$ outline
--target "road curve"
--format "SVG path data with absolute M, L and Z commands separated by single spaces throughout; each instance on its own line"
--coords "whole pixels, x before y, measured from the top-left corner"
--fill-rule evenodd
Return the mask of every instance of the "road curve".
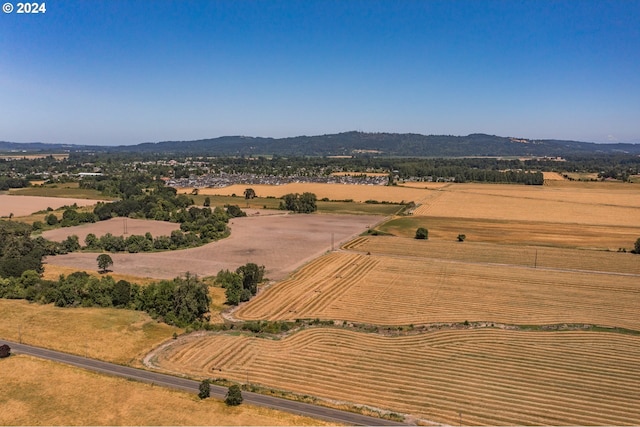
M 189 392 L 198 393 L 200 382 L 192 380 L 120 365 L 33 346 L 2 340 L 0 344 L 8 344 L 13 352 L 33 356 L 71 365 L 96 372 L 117 376 Z M 251 404 L 325 420 L 331 422 L 358 425 L 383 426 L 387 425 L 391 426 L 406 425 L 401 423 L 320 406 L 249 392 L 243 391 L 244 402 Z M 211 385 L 211 396 L 223 400 L 227 391 L 226 387 Z

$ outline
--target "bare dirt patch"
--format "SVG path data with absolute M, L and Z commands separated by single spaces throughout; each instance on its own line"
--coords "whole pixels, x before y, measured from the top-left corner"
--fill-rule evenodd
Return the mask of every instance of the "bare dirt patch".
M 197 248 L 175 251 L 133 254 L 123 253 L 111 254 L 114 264 L 110 269 L 115 273 L 157 278 L 172 278 L 189 272 L 203 276 L 214 275 L 222 269 L 234 269 L 248 262 L 252 262 L 266 266 L 266 276 L 273 280 L 283 279 L 302 264 L 315 258 L 332 248 L 337 249 L 339 245 L 383 219 L 379 216 L 349 215 L 326 215 L 282 214 L 284 215 L 255 216 L 231 219 L 230 224 L 231 237 Z M 97 271 L 96 253 L 72 253 L 65 255 L 47 258 L 46 263 Z
M 179 224 L 170 222 L 127 218 L 113 218 L 108 220 L 95 223 L 90 223 L 72 227 L 67 227 L 46 231 L 42 233 L 43 237 L 47 239 L 59 242 L 65 240 L 69 235 L 77 235 L 82 245 L 88 233 L 92 233 L 99 237 L 109 233 L 115 236 L 122 236 L 126 238 L 131 235 L 143 235 L 149 231 L 153 237 L 165 235 L 170 236 L 172 231 L 181 229 Z
M 72 198 L 49 197 L 27 196 L 23 196 L 0 194 L 0 216 L 9 216 L 11 213 L 15 216 L 25 216 L 41 210 L 46 210 L 47 208 L 56 209 L 65 206 L 69 206 L 75 203 L 79 206 L 87 206 L 97 204 L 97 200 L 78 199 Z

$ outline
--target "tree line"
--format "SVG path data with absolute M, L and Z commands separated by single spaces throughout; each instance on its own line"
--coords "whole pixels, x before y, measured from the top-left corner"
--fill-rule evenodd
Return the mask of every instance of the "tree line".
M 145 311 L 153 318 L 178 327 L 197 326 L 209 320 L 208 316 L 210 301 L 207 285 L 195 276 L 188 275 L 170 280 L 164 280 L 142 287 L 124 280 L 115 281 L 111 276 L 96 277 L 83 272 L 75 272 L 67 276 L 63 275 L 56 281 L 42 279 L 36 271 L 26 270 L 18 277 L 0 278 L 0 298 L 21 299 L 44 304 L 52 303 L 59 307 L 112 307 Z

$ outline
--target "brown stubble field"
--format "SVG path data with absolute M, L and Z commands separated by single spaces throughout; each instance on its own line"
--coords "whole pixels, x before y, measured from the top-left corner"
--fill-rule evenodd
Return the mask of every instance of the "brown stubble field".
M 539 254 L 539 266 L 487 262 L 483 260 L 488 248 L 479 246 L 475 255 L 469 250 L 468 261 L 415 255 L 381 255 L 389 247 L 388 238 L 382 241 L 376 242 L 359 248 L 370 249 L 373 255 L 339 252 L 324 256 L 300 271 L 293 277 L 267 290 L 236 312 L 235 317 L 248 320 L 289 320 L 315 318 L 382 325 L 415 325 L 442 322 L 482 321 L 526 325 L 541 325 L 567 323 L 591 324 L 640 330 L 640 318 L 636 315 L 640 304 L 640 267 L 635 263 L 628 264 L 628 273 L 611 272 L 611 264 L 600 263 L 603 271 L 569 270 L 558 267 L 546 267 L 548 258 Z M 511 251 L 505 253 L 500 261 L 508 262 L 511 255 L 517 262 L 524 254 Z
M 299 332 L 277 341 L 243 335 L 212 334 L 200 339 L 180 339 L 157 355 L 156 363 L 167 370 L 206 378 L 214 373 L 238 381 L 278 388 L 338 401 L 355 402 L 377 408 L 409 414 L 423 422 L 470 425 L 637 425 L 640 421 L 640 364 L 640 336 L 575 331 L 563 332 L 524 332 L 493 329 L 442 331 L 418 335 L 391 337 L 327 328 L 315 328 Z
M 499 185 L 418 183 L 423 188 L 406 188 L 421 205 L 407 223 L 393 222 L 387 226 L 397 237 L 370 236 L 355 238 L 338 250 L 317 258 L 329 248 L 326 226 L 310 232 L 276 220 L 265 228 L 246 225 L 231 232 L 244 237 L 221 252 L 189 252 L 194 250 L 152 254 L 134 254 L 128 261 L 122 257 L 123 272 L 141 273 L 163 271 L 170 258 L 144 259 L 143 255 L 169 255 L 176 265 L 192 265 L 204 268 L 222 260 L 241 260 L 238 264 L 254 261 L 270 251 L 277 259 L 286 258 L 288 250 L 302 252 L 316 239 L 325 241 L 323 248 L 307 255 L 298 253 L 297 264 L 279 261 L 290 266 L 267 276 L 282 279 L 304 262 L 312 261 L 282 282 L 272 286 L 233 314 L 248 319 L 316 318 L 370 323 L 384 333 L 387 324 L 408 331 L 414 323 L 482 322 L 483 328 L 446 329 L 395 337 L 336 328 L 312 328 L 272 340 L 240 334 L 211 334 L 205 337 L 183 336 L 157 355 L 158 368 L 202 377 L 221 376 L 243 383 L 249 375 L 250 383 L 408 414 L 428 422 L 452 424 L 636 425 L 640 423 L 640 340 L 636 333 L 582 331 L 542 332 L 510 330 L 511 325 L 590 324 L 639 330 L 640 276 L 636 255 L 614 252 L 619 247 L 629 248 L 638 237 L 640 205 L 636 185 L 608 183 L 570 183 L 553 180 L 540 187 Z M 372 199 L 393 201 L 398 187 L 380 187 L 381 194 L 327 192 L 330 199 Z M 427 242 L 413 239 L 416 223 L 430 228 L 430 238 Z M 76 265 L 96 269 L 94 253 Z M 464 243 L 454 242 L 458 232 L 468 235 Z M 284 192 L 314 191 L 301 188 Z
M 283 320 L 313 318 L 371 324 L 383 333 L 388 325 L 409 330 L 421 324 L 444 324 L 446 330 L 395 337 L 338 329 L 319 328 L 301 331 L 276 342 L 247 336 L 215 335 L 167 349 L 158 362 L 165 369 L 190 371 L 204 376 L 209 368 L 221 369 L 225 376 L 240 381 L 250 371 L 251 382 L 328 398 L 367 404 L 406 413 L 434 423 L 495 424 L 636 424 L 640 421 L 638 364 L 640 349 L 638 335 L 589 331 L 540 332 L 508 330 L 514 325 L 536 325 L 540 328 L 556 325 L 596 325 L 640 330 L 636 307 L 640 306 L 640 267 L 636 255 L 615 252 L 618 247 L 630 248 L 640 233 L 638 190 L 634 185 L 602 183 L 577 184 L 554 181 L 542 187 L 466 184 L 450 184 L 436 188 L 412 217 L 403 217 L 377 228 L 405 237 L 362 236 L 343 246 L 343 250 L 323 256 L 260 295 L 234 313 L 237 318 Z M 446 324 L 468 321 L 485 325 L 480 329 L 448 330 Z M 412 239 L 416 225 L 431 229 L 428 242 Z M 468 234 L 465 243 L 455 241 L 458 233 Z M 434 344 L 446 335 L 446 345 Z

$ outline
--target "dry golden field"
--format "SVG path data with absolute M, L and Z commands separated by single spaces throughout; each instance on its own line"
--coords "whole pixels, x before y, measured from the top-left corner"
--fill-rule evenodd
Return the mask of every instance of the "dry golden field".
M 422 419 L 438 423 L 473 425 L 637 425 L 640 421 L 640 337 L 620 334 L 588 332 L 523 332 L 488 329 L 434 332 L 427 334 L 391 338 L 337 329 L 309 329 L 280 340 L 272 340 L 240 335 L 210 335 L 206 338 L 178 340 L 158 355 L 157 362 L 162 368 L 201 377 L 223 375 L 241 382 L 260 384 L 340 401 L 348 401 L 410 414 Z
M 454 184 L 436 191 L 436 195 L 426 200 L 414 211 L 413 215 L 422 216 L 547 222 L 561 224 L 569 223 L 576 224 L 622 226 L 637 227 L 640 219 L 640 188 L 632 184 L 614 183 L 592 183 L 597 185 L 588 185 L 581 183 L 572 183 L 559 182 L 544 186 L 491 185 L 483 184 Z
M 58 280 L 61 274 L 67 276 L 78 271 L 82 271 L 90 275 L 97 277 L 102 277 L 103 275 L 95 271 L 88 271 L 72 267 L 68 267 L 51 264 L 43 264 L 44 272 L 41 277 L 46 280 Z M 126 274 L 111 273 L 107 274 L 112 277 L 116 281 L 123 280 L 142 285 L 146 285 L 159 280 L 147 277 L 143 277 Z
M 97 200 L 92 200 L 76 198 L 54 197 L 28 196 L 4 194 L 0 194 L 0 216 L 8 216 L 12 214 L 16 217 L 29 215 L 40 210 L 44 210 L 48 208 L 56 209 L 63 206 L 76 204 L 79 206 L 96 205 Z
M 636 236 L 640 236 L 640 224 L 636 226 L 602 225 L 581 224 L 485 219 L 424 216 L 407 216 L 396 218 L 381 225 L 377 229 L 395 236 L 413 238 L 418 227 L 428 228 L 430 241 L 457 241 L 458 234 L 465 234 L 467 242 L 477 242 L 503 244 L 548 246 L 570 248 L 582 248 L 617 251 L 619 248 L 632 249 Z
M 2 373 L 3 391 L 0 396 L 0 425 L 194 425 L 327 425 L 318 420 L 245 404 L 237 407 L 229 407 L 219 400 L 213 399 L 199 400 L 196 395 L 118 378 L 89 372 L 81 369 L 21 355 L 16 355 L 0 361 Z
M 438 188 L 437 184 L 426 183 L 420 188 L 406 188 L 398 186 L 361 185 L 341 184 L 302 183 L 295 183 L 275 186 L 271 185 L 234 185 L 222 188 L 209 188 L 199 189 L 199 195 L 242 195 L 245 189 L 249 187 L 253 188 L 259 197 L 274 197 L 279 198 L 289 193 L 297 193 L 310 192 L 315 193 L 318 199 L 327 198 L 331 200 L 344 200 L 351 199 L 357 202 L 363 202 L 369 200 L 386 201 L 395 203 L 412 201 L 417 202 L 428 199 L 435 193 L 429 189 Z M 193 188 L 180 188 L 179 193 L 189 194 Z
M 621 275 L 605 271 L 595 274 L 585 271 L 564 271 L 558 268 L 542 267 L 556 258 L 539 253 L 540 263 L 537 268 L 514 264 L 488 264 L 483 258 L 488 253 L 481 247 L 476 247 L 476 251 L 456 254 L 466 261 L 457 261 L 454 256 L 442 259 L 430 258 L 421 254 L 410 256 L 367 255 L 339 252 L 326 255 L 307 266 L 291 278 L 265 291 L 234 313 L 237 318 L 249 320 L 265 319 L 278 320 L 311 319 L 315 318 L 367 323 L 379 325 L 405 325 L 444 322 L 485 321 L 511 324 L 538 325 L 566 323 L 582 323 L 640 329 L 640 319 L 636 310 L 640 305 L 640 274 Z M 526 254 L 505 250 L 502 261 L 508 262 L 511 255 L 516 263 L 526 257 L 533 264 L 534 253 Z M 628 268 L 640 273 L 640 265 L 634 261 Z M 604 270 L 610 270 L 613 265 L 609 263 Z M 384 242 L 377 247 L 384 251 Z
M 62 308 L 32 303 L 22 300 L 10 300 L 0 299 L 0 311 L 4 319 L 0 324 L 0 338 L 47 348 L 122 364 L 139 365 L 144 354 L 168 339 L 175 333 L 181 334 L 182 330 L 153 320 L 145 312 L 110 308 Z
M 533 267 L 574 271 L 586 271 L 640 275 L 640 264 L 637 257 L 630 253 L 624 253 L 575 249 L 516 245 L 499 245 L 471 242 L 419 240 L 408 238 L 401 238 L 385 236 L 361 236 L 344 245 L 344 249 L 365 253 L 369 252 L 374 255 L 385 255 L 397 257 L 415 257 L 418 263 L 431 259 L 438 260 L 447 260 L 473 264 L 484 263 L 512 266 Z

